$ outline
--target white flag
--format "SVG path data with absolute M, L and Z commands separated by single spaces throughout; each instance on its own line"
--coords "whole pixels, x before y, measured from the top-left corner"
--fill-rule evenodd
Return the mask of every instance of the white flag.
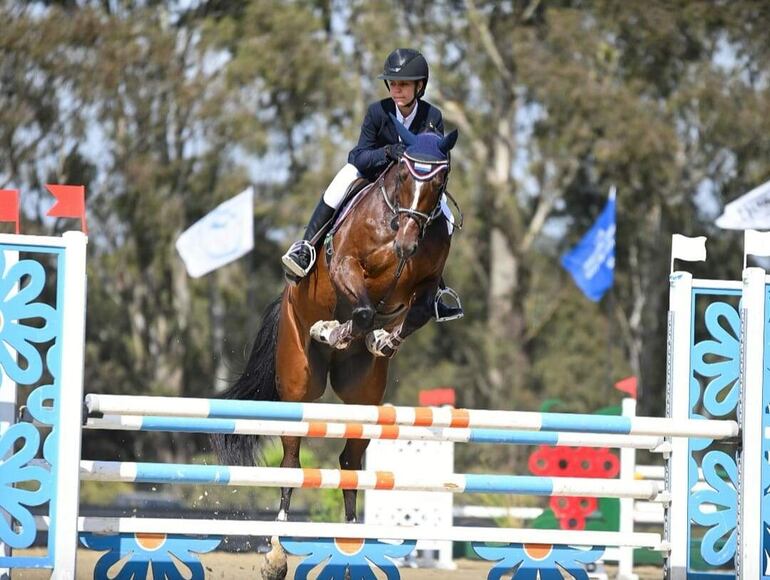
M 755 230 L 747 229 L 744 233 L 744 255 L 765 256 L 770 256 L 770 232 L 760 232 Z
M 718 227 L 725 229 L 770 229 L 770 180 L 725 206 L 723 213 L 715 222 Z
M 221 204 L 181 234 L 176 243 L 176 248 L 184 262 L 189 275 L 195 278 L 202 276 L 244 255 L 253 248 L 253 188 L 251 187 Z
M 677 259 L 688 261 L 705 261 L 707 256 L 705 243 L 707 238 L 705 236 L 693 237 L 689 237 L 678 234 L 673 234 L 672 239 L 672 260 Z

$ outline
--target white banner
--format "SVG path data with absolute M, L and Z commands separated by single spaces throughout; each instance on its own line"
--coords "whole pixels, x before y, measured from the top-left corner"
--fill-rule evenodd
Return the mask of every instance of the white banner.
M 736 229 L 740 230 L 751 229 L 765 230 L 770 229 L 770 180 L 726 205 L 723 213 L 715 222 L 718 227 L 725 229 Z
M 672 239 L 672 259 L 678 259 L 688 261 L 705 261 L 707 256 L 706 247 L 706 236 L 690 237 L 678 234 L 673 234 Z
M 770 257 L 770 232 L 761 232 L 749 229 L 744 232 L 744 254 L 758 256 Z
M 181 234 L 175 244 L 190 276 L 196 278 L 204 275 L 242 256 L 251 250 L 254 244 L 253 223 L 253 188 L 251 187 L 221 204 Z

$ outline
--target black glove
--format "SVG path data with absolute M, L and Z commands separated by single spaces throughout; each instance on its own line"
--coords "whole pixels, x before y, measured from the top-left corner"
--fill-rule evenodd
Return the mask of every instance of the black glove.
M 395 144 L 389 144 L 384 147 L 385 151 L 385 156 L 388 161 L 398 161 L 405 151 L 406 147 L 403 143 L 399 143 Z

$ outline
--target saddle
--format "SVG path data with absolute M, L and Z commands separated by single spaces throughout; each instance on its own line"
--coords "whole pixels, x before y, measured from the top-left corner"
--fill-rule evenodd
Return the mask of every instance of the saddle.
M 350 185 L 340 206 L 331 220 L 332 225 L 324 239 L 324 247 L 327 260 L 331 260 L 334 252 L 333 245 L 333 237 L 345 220 L 353 211 L 358 204 L 372 188 L 377 180 L 371 181 L 364 177 L 359 177 Z
M 351 212 L 358 202 L 364 195 L 364 191 L 375 182 L 373 182 L 364 177 L 359 177 L 350 185 L 346 193 L 340 206 L 335 213 L 331 221 L 333 225 L 328 235 L 332 235 L 337 231 L 344 220 Z
M 367 179 L 363 177 L 358 177 L 351 183 L 346 192 L 341 203 L 327 223 L 323 227 L 319 229 L 318 233 L 309 241 L 313 246 L 317 246 L 319 242 L 328 235 L 327 230 L 331 235 L 336 231 L 341 221 L 347 214 L 348 207 L 351 203 L 364 188 L 372 183 Z

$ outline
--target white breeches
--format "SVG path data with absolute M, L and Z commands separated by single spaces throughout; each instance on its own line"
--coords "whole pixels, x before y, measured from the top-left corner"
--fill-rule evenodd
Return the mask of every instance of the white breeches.
M 341 168 L 326 189 L 323 195 L 323 201 L 329 206 L 335 209 L 339 207 L 348 189 L 355 179 L 361 176 L 357 169 L 354 165 L 348 163 Z M 442 194 L 441 203 L 442 211 L 446 218 L 448 230 L 450 235 L 452 234 L 454 225 L 454 217 L 448 205 L 446 196 Z
M 339 207 L 349 187 L 355 179 L 361 176 L 357 169 L 354 165 L 348 163 L 341 168 L 326 189 L 323 195 L 323 201 L 329 206 L 335 209 Z

